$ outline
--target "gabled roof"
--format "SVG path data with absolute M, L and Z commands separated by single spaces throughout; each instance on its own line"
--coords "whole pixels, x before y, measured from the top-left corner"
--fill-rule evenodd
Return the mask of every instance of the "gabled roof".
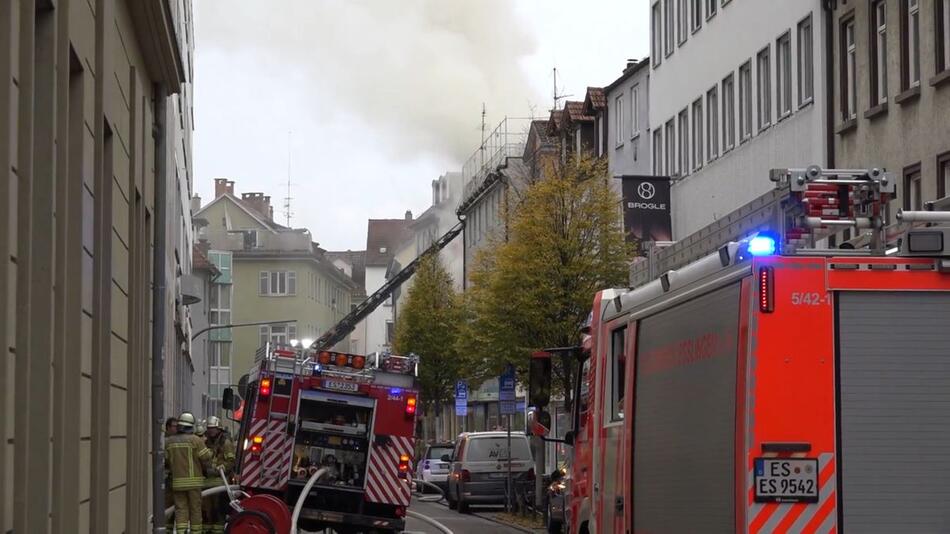
M 597 87 L 588 87 L 587 90 L 584 103 L 584 113 L 588 115 L 595 115 L 606 108 L 606 96 L 603 88 Z
M 574 122 L 591 122 L 594 120 L 594 116 L 585 114 L 584 109 L 584 103 L 577 101 L 567 101 L 565 104 L 565 109 L 569 121 Z
M 377 266 L 387 267 L 394 256 L 396 250 L 410 235 L 409 225 L 413 219 L 370 219 L 368 223 L 366 256 L 365 261 L 366 267 Z
M 325 252 L 326 258 L 331 262 L 337 259 L 341 259 L 352 265 L 351 276 L 352 280 L 365 292 L 365 263 L 366 251 L 351 251 L 329 251 Z
M 629 62 L 619 77 L 604 88 L 605 98 L 607 93 L 612 92 L 619 85 L 650 64 L 649 57 L 647 57 L 637 62 Z
M 232 194 L 224 192 L 192 215 L 197 218 L 212 206 L 224 199 L 229 200 L 231 204 L 235 205 L 261 225 L 263 228 L 275 233 L 279 230 L 288 230 L 288 228 L 278 224 L 263 217 L 255 210 L 247 206 L 239 199 Z
M 565 121 L 565 110 L 552 110 L 548 120 L 546 133 L 549 135 L 557 135 L 560 130 L 564 125 Z

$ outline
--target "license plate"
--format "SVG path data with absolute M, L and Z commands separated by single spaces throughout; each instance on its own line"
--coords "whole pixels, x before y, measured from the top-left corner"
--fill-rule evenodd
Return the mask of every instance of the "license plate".
M 354 392 L 358 391 L 358 385 L 355 383 L 347 382 L 343 381 L 325 380 L 323 384 L 324 388 L 329 389 L 348 392 Z
M 507 474 L 506 472 L 504 473 L 490 473 L 489 476 L 490 478 L 497 479 L 506 478 Z
M 796 502 L 813 503 L 818 502 L 819 493 L 818 482 L 818 459 L 806 458 L 755 458 L 754 467 L 755 502 L 773 502 L 792 503 Z

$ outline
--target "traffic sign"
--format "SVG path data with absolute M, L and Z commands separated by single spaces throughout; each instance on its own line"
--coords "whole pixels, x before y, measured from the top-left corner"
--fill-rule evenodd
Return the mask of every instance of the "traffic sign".
M 499 391 L 500 415 L 512 415 L 518 413 L 515 401 L 515 385 L 516 381 L 515 374 L 515 369 L 513 365 L 509 363 L 499 378 Z
M 456 384 L 455 393 L 455 411 L 457 416 L 467 416 L 467 407 L 468 391 L 467 384 L 463 381 L 459 380 Z

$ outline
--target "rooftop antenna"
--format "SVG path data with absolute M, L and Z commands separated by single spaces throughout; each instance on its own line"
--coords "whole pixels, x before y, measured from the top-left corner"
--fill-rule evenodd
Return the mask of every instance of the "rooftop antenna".
M 560 101 L 574 95 L 566 94 L 559 94 L 559 90 L 557 84 L 557 69 L 555 66 L 553 69 L 553 107 L 552 111 L 558 110 L 558 105 L 559 99 Z
M 286 220 L 286 226 L 291 227 L 291 219 L 293 214 L 291 210 L 291 203 L 292 199 L 291 190 L 292 185 L 291 178 L 291 131 L 288 129 L 287 146 L 287 152 L 288 156 L 287 167 L 287 195 L 284 199 L 284 213 Z
M 481 160 L 481 165 L 484 165 L 485 159 L 485 141 L 486 119 L 486 106 L 484 102 L 483 103 L 481 115 L 481 142 L 480 146 Z

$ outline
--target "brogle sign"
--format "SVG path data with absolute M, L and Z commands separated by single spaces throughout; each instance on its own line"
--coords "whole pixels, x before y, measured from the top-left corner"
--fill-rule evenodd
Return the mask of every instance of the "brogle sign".
M 627 241 L 640 244 L 641 252 L 643 249 L 642 242 L 657 241 L 672 241 L 671 221 L 670 182 L 669 177 L 647 176 L 635 176 L 625 175 L 619 177 L 622 181 L 622 189 L 624 205 L 624 227 Z

